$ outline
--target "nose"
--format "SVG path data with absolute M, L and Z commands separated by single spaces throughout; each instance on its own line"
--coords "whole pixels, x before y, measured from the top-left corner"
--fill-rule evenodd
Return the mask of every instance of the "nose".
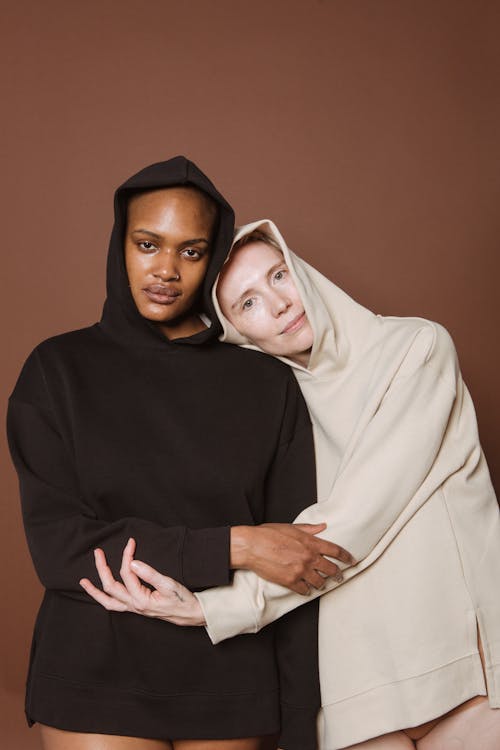
M 158 262 L 153 271 L 153 276 L 164 281 L 177 281 L 180 279 L 180 275 L 177 266 L 175 254 L 168 252 L 163 252 L 158 254 L 157 258 Z
M 271 310 L 274 317 L 278 317 L 289 309 L 291 302 L 286 295 L 281 292 L 272 291 L 271 296 Z

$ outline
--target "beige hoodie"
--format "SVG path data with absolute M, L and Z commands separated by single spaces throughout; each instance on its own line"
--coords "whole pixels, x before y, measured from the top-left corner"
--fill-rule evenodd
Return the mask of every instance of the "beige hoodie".
M 440 325 L 420 318 L 379 317 L 364 308 L 290 251 L 273 222 L 262 220 L 239 228 L 235 241 L 258 227 L 279 241 L 314 331 L 314 344 L 307 369 L 283 358 L 294 370 L 314 422 L 319 502 L 305 509 L 296 520 L 311 523 L 326 521 L 329 527 L 320 535 L 345 547 L 360 562 L 344 571 L 344 583 L 329 579 L 321 594 L 319 634 L 321 690 L 322 694 L 321 749 L 332 750 L 435 718 L 471 697 L 487 692 L 476 641 L 478 624 L 486 659 L 486 682 L 491 707 L 500 707 L 500 523 L 498 506 L 480 445 L 472 400 L 462 380 L 452 339 Z M 205 615 L 210 638 L 215 643 L 240 633 L 253 633 L 308 599 L 246 571 L 237 571 L 232 585 L 197 593 Z M 236 332 L 217 308 L 224 327 L 223 340 L 256 349 Z

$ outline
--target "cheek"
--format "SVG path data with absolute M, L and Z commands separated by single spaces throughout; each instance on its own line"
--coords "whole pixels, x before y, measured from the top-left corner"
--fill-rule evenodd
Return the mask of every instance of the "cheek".
M 208 260 L 206 261 L 201 261 L 197 263 L 192 263 L 181 271 L 181 284 L 183 280 L 186 291 L 189 295 L 194 295 L 201 290 L 205 277 L 208 266 Z
M 294 283 L 290 280 L 288 288 L 288 294 L 293 302 L 293 303 L 302 308 L 304 307 L 302 300 Z
M 309 350 L 313 346 L 314 340 L 314 336 L 312 328 L 309 322 L 308 322 L 301 333 L 300 339 L 301 349 L 304 350 Z
M 238 322 L 240 332 L 247 336 L 249 339 L 258 345 L 263 346 L 266 342 L 270 341 L 275 333 L 275 323 L 272 319 L 264 306 L 260 305 L 242 315 Z
M 131 284 L 136 280 L 143 276 L 147 266 L 149 259 L 147 255 L 142 255 L 132 252 L 125 252 L 125 263 L 128 277 Z

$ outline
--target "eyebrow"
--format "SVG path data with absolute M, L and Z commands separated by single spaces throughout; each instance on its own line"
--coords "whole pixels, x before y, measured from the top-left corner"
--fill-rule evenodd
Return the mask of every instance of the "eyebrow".
M 156 233 L 146 229 L 140 228 L 131 232 L 132 235 L 137 234 L 145 234 L 154 238 L 158 240 L 162 240 L 162 235 Z M 192 238 L 194 239 L 189 239 L 182 242 L 183 245 L 188 244 L 193 244 L 204 243 L 209 244 L 209 240 L 205 238 Z
M 234 303 L 231 307 L 231 310 L 235 309 L 242 301 L 245 297 L 252 293 L 253 289 L 249 288 L 244 291 Z M 271 267 L 265 274 L 267 279 L 273 274 L 275 270 L 281 266 L 285 265 L 286 267 L 286 262 L 283 257 L 283 259 Z

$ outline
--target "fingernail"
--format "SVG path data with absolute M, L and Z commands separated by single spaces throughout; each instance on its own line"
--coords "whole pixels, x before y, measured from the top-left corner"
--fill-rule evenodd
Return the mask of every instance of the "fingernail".
M 134 560 L 130 563 L 130 567 L 134 569 L 135 570 L 140 570 L 140 564 Z

